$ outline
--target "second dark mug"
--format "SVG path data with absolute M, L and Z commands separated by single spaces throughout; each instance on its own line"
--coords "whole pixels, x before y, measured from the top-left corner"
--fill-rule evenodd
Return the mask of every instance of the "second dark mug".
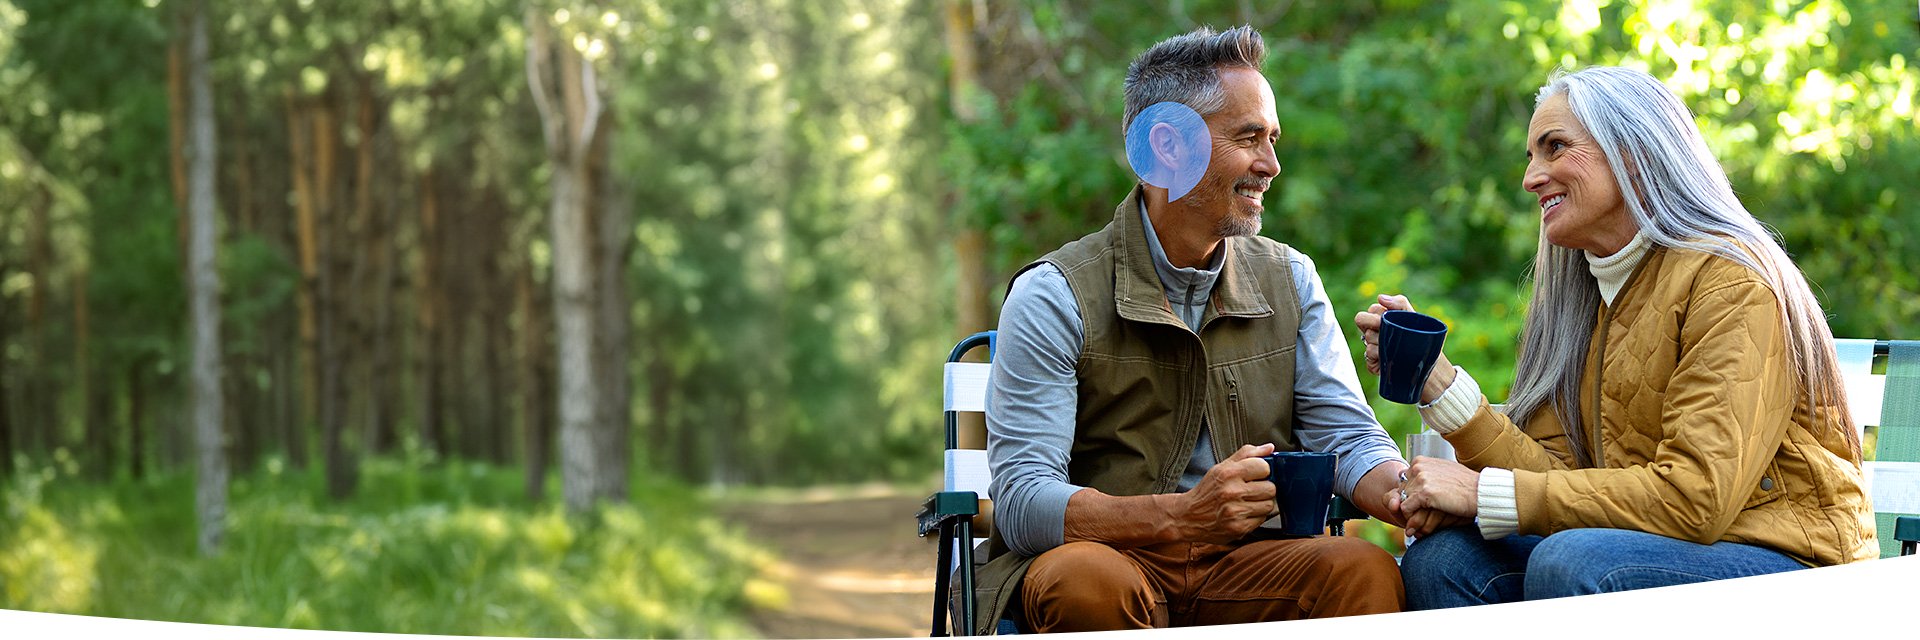
M 1416 404 L 1420 399 L 1421 391 L 1442 350 L 1448 328 L 1444 323 L 1434 317 L 1408 310 L 1387 310 L 1381 317 L 1379 336 L 1380 395 L 1387 400 L 1404 404 Z
M 1280 526 L 1276 532 L 1288 536 L 1313 536 L 1321 534 L 1325 530 L 1332 495 L 1337 457 L 1334 453 L 1310 452 L 1278 452 L 1264 457 L 1270 467 L 1270 479 L 1276 487 L 1276 503 L 1280 513 Z

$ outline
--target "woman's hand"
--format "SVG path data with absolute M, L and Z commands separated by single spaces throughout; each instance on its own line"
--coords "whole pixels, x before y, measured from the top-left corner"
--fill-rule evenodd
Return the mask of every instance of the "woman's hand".
M 1423 537 L 1441 529 L 1470 525 L 1473 521 L 1473 516 L 1450 513 L 1430 506 L 1418 509 L 1410 507 L 1405 499 L 1412 496 L 1407 490 L 1409 480 L 1406 473 L 1402 473 L 1400 482 L 1397 487 L 1387 492 L 1383 499 L 1388 508 L 1400 517 L 1404 531 L 1410 536 Z M 1474 505 L 1477 512 L 1477 477 L 1474 483 L 1475 488 Z M 1447 462 L 1430 458 L 1415 458 L 1436 462 Z
M 1414 458 L 1407 472 L 1407 480 L 1403 489 L 1404 494 L 1398 506 L 1402 513 L 1412 515 L 1431 510 L 1464 519 L 1471 519 L 1477 515 L 1479 473 L 1453 461 L 1422 456 Z
M 1368 371 L 1378 377 L 1380 370 L 1379 332 L 1383 314 L 1389 310 L 1415 310 L 1406 296 L 1380 294 L 1377 298 L 1377 302 L 1364 311 L 1356 315 L 1354 322 L 1365 346 L 1364 355 Z M 1434 366 L 1423 386 L 1420 399 L 1421 403 L 1430 403 L 1437 399 L 1451 384 L 1456 376 L 1453 367 L 1444 352 L 1438 355 Z
M 1375 375 L 1379 375 L 1379 330 L 1382 322 L 1381 317 L 1387 310 L 1414 310 L 1409 300 L 1405 296 L 1381 294 L 1377 298 L 1377 302 L 1364 311 L 1356 315 L 1354 322 L 1361 335 L 1363 342 L 1366 346 L 1364 353 L 1368 371 Z

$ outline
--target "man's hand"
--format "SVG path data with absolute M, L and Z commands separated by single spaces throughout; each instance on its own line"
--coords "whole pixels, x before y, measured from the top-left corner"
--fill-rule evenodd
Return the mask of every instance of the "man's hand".
M 1408 467 L 1398 460 L 1388 460 L 1377 465 L 1366 473 L 1356 485 L 1352 494 L 1354 504 L 1374 517 L 1396 526 L 1404 526 L 1405 515 L 1397 509 L 1397 495 L 1401 485 L 1399 479 Z
M 1273 453 L 1275 446 L 1270 443 L 1261 445 L 1244 445 L 1226 460 L 1217 463 L 1191 491 L 1166 496 L 1169 500 L 1155 502 L 1169 510 L 1166 514 L 1173 522 L 1173 531 L 1179 540 L 1222 544 L 1240 539 L 1277 512 L 1275 501 L 1276 488 L 1270 480 L 1269 464 L 1260 457 Z

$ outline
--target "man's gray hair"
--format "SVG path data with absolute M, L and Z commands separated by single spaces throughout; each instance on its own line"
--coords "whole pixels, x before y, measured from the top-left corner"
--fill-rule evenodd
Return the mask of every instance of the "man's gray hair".
M 1162 102 L 1171 101 L 1185 104 L 1204 117 L 1224 108 L 1226 100 L 1218 71 L 1219 67 L 1245 67 L 1258 71 L 1264 62 L 1266 47 L 1263 38 L 1250 26 L 1244 25 L 1221 33 L 1204 26 L 1188 33 L 1161 41 L 1144 52 L 1129 65 L 1124 81 L 1124 111 L 1121 134 L 1125 136 L 1135 117 L 1147 107 Z
M 1799 407 L 1836 410 L 1842 418 L 1836 421 L 1858 460 L 1860 443 L 1850 418 L 1832 336 L 1819 303 L 1803 275 L 1783 249 L 1775 234 L 1747 211 L 1735 195 L 1720 163 L 1712 155 L 1686 106 L 1663 84 L 1644 72 L 1618 67 L 1591 67 L 1575 73 L 1556 72 L 1538 93 L 1537 104 L 1557 95 L 1565 95 L 1573 115 L 1586 127 L 1603 153 L 1639 233 L 1655 246 L 1708 252 L 1749 268 L 1767 283 L 1778 301 Z M 1533 292 L 1523 329 L 1515 383 L 1508 400 L 1509 414 L 1520 424 L 1541 409 L 1553 410 L 1565 428 L 1571 448 L 1582 467 L 1593 464 L 1582 423 L 1580 380 L 1601 299 L 1582 251 L 1548 244 L 1543 227 L 1533 268 Z

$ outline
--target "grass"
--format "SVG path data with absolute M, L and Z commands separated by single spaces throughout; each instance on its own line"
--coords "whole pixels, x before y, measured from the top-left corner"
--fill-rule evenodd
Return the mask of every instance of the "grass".
M 740 617 L 749 600 L 785 597 L 778 588 L 754 577 L 770 558 L 713 518 L 703 497 L 677 484 L 636 478 L 632 503 L 569 516 L 552 499 L 537 505 L 522 498 L 520 471 L 474 463 L 375 459 L 362 465 L 359 495 L 337 504 L 326 499 L 318 470 L 294 471 L 272 461 L 232 485 L 225 540 L 220 555 L 204 559 L 195 550 L 193 483 L 189 474 L 170 474 L 141 481 L 91 482 L 80 479 L 64 455 L 12 475 L 0 495 L 0 608 L 142 619 L 272 627 L 407 633 L 581 637 L 742 637 L 752 634 Z

